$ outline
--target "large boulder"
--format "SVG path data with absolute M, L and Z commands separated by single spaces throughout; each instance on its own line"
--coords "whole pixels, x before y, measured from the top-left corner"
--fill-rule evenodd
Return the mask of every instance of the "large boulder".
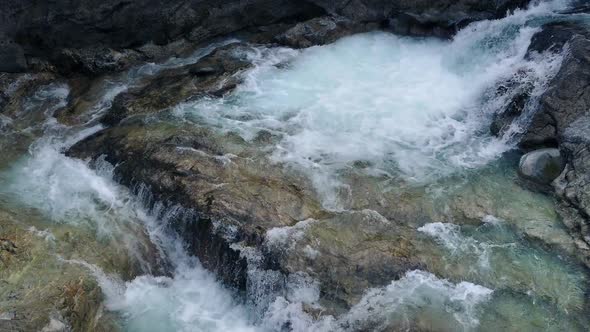
M 554 148 L 549 148 L 532 151 L 522 156 L 519 165 L 519 175 L 524 178 L 540 185 L 548 185 L 560 175 L 564 167 L 564 163 L 559 150 Z

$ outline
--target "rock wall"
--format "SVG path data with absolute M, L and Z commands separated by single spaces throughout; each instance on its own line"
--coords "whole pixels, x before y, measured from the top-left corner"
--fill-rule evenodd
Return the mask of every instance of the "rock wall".
M 529 0 L 490 0 L 430 1 L 426 0 L 412 1 L 368 1 L 364 0 L 342 1 L 310 0 L 234 0 L 214 1 L 192 0 L 146 0 L 140 1 L 118 0 L 88 0 L 74 1 L 64 0 L 48 1 L 23 0 L 0 2 L 0 42 L 12 46 L 0 49 L 0 59 L 5 59 L 0 66 L 0 72 L 20 72 L 26 70 L 25 54 L 28 58 L 35 57 L 48 58 L 55 63 L 63 49 L 92 49 L 91 55 L 95 53 L 99 56 L 106 54 L 108 59 L 115 61 L 110 51 L 99 52 L 95 49 L 100 46 L 118 49 L 137 47 L 149 42 L 164 44 L 183 38 L 196 43 L 251 27 L 263 26 L 280 22 L 296 23 L 327 14 L 341 15 L 357 23 L 371 22 L 404 34 L 449 36 L 459 27 L 471 21 L 493 18 L 505 15 L 507 10 L 526 5 Z M 87 52 L 73 58 L 87 57 Z
M 532 56 L 536 53 L 549 52 L 563 52 L 564 58 L 560 69 L 540 99 L 538 108 L 525 128 L 519 143 L 522 150 L 527 151 L 552 147 L 557 147 L 565 161 L 565 168 L 559 177 L 553 181 L 553 188 L 562 205 L 563 220 L 574 237 L 584 259 L 590 265 L 590 139 L 590 68 L 590 29 L 582 25 L 565 22 L 547 25 L 533 37 L 527 56 Z M 508 121 L 514 115 L 509 111 L 499 115 L 495 122 Z
M 481 0 L 462 0 L 458 1 L 448 0 L 433 1 L 429 0 L 400 0 L 396 1 L 374 0 L 310 0 L 331 13 L 336 13 L 357 21 L 370 22 L 383 21 L 389 27 L 398 33 L 414 35 L 436 35 L 442 37 L 447 37 L 451 35 L 459 28 L 473 21 L 497 18 L 503 16 L 510 10 L 520 7 L 524 7 L 530 2 L 526 0 L 501 0 L 497 1 Z

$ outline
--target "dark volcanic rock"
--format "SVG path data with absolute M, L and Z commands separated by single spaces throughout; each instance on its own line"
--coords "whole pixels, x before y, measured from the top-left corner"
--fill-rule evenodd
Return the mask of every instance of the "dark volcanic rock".
M 590 3 L 589 3 L 585 0 L 576 0 L 578 1 L 574 1 L 571 7 L 571 9 L 569 9 L 563 12 L 565 14 L 587 13 L 590 13 Z
M 97 0 L 40 2 L 31 0 L 4 1 L 0 4 L 1 30 L 13 37 L 30 52 L 44 49 L 77 48 L 100 45 L 125 48 L 140 45 L 150 41 L 162 44 L 178 38 L 183 34 L 190 33 L 196 41 L 232 32 L 249 26 L 266 25 L 283 19 L 315 16 L 322 11 L 318 7 L 305 2 L 286 0 L 248 0 L 244 1 L 230 0 L 222 3 L 196 0 L 150 0 L 138 2 L 123 0 Z M 198 28 L 200 33 L 190 32 Z
M 13 40 L 20 44 L 5 48 L 0 54 L 6 63 L 0 71 L 22 71 L 23 48 L 27 56 L 49 58 L 57 64 L 65 66 L 62 71 L 77 70 L 92 74 L 99 74 L 105 71 L 120 69 L 128 60 L 121 61 L 121 55 L 130 56 L 122 49 L 138 47 L 147 43 L 166 44 L 185 36 L 194 44 L 219 36 L 228 34 L 248 27 L 268 25 L 280 21 L 295 21 L 307 19 L 324 14 L 322 9 L 305 1 L 281 0 L 229 0 L 222 3 L 198 0 L 152 0 L 136 2 L 125 0 L 99 0 L 69 1 L 64 0 L 45 2 L 30 0 L 0 2 L 0 31 L 6 34 L 5 40 Z

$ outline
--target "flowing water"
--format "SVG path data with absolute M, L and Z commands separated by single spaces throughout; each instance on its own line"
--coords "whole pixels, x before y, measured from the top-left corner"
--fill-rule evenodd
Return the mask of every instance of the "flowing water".
M 27 99 L 20 113 L 0 117 L 0 147 L 8 153 L 0 157 L 0 211 L 14 214 L 25 228 L 48 241 L 63 241 L 64 229 L 89 239 L 71 252 L 56 246 L 52 254 L 56 261 L 85 268 L 98 280 L 106 297 L 106 309 L 116 314 L 124 331 L 279 331 L 287 326 L 296 331 L 362 330 L 416 327 L 427 330 L 519 330 L 590 330 L 587 299 L 588 273 L 567 253 L 565 236 L 550 198 L 514 186 L 514 160 L 509 156 L 520 127 L 514 126 L 500 139 L 489 134 L 493 114 L 502 111 L 512 95 L 497 93 L 497 85 L 504 82 L 535 87 L 521 121 L 534 111 L 535 97 L 541 94 L 562 60 L 561 55 L 542 54 L 525 61 L 524 56 L 532 36 L 542 24 L 562 17 L 556 12 L 567 7 L 556 0 L 518 11 L 504 19 L 471 24 L 450 41 L 399 37 L 382 31 L 352 36 L 329 45 L 302 50 L 256 46 L 245 56 L 254 63 L 235 92 L 223 98 L 203 98 L 176 106 L 172 112 L 174 120 L 234 132 L 251 141 L 261 130 L 275 134 L 279 141 L 268 154 L 268 161 L 309 176 L 325 208 L 338 211 L 351 209 L 357 194 L 349 182 L 351 173 L 370 179 L 383 177 L 394 190 L 426 190 L 425 200 L 453 202 L 466 195 L 466 188 L 472 188 L 475 199 L 489 199 L 484 205 L 496 206 L 497 214 L 485 216 L 480 224 L 455 224 L 447 220 L 415 226 L 415 233 L 425 247 L 419 253 L 432 271 L 413 270 L 382 288 L 368 289 L 361 300 L 343 315 L 314 317 L 303 309 L 302 303 L 320 308 L 318 282 L 299 275 L 289 276 L 286 294 L 261 294 L 255 299 L 245 299 L 222 284 L 186 251 L 179 237 L 165 225 L 175 218 L 186 218 L 191 210 L 144 206 L 150 194 L 135 195 L 113 181 L 113 166 L 101 160 L 91 164 L 66 157 L 63 152 L 74 143 L 102 129 L 97 120 L 109 107 L 117 94 L 164 69 L 193 63 L 219 45 L 215 44 L 186 59 L 173 59 L 163 64 L 148 64 L 103 81 L 93 106 L 83 115 L 83 125 L 63 126 L 52 115 L 66 105 L 70 88 L 64 83 L 49 84 Z M 313 227 L 301 222 L 295 228 L 270 230 L 267 238 L 280 244 Z M 122 273 L 114 257 L 122 255 L 129 266 Z M 550 247 L 531 240 L 540 237 Z M 305 254 L 318 255 L 310 246 Z

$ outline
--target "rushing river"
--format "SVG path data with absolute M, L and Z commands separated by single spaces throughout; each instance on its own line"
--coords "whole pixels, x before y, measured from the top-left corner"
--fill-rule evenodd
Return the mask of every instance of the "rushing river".
M 97 279 L 106 297 L 106 309 L 115 315 L 125 331 L 270 331 L 288 327 L 296 331 L 362 330 L 420 322 L 420 327 L 436 330 L 530 331 L 543 330 L 582 331 L 590 329 L 587 298 L 588 274 L 581 264 L 558 249 L 565 232 L 558 219 L 552 198 L 514 187 L 514 158 L 510 152 L 520 128 L 513 127 L 500 139 L 488 133 L 493 115 L 504 107 L 510 95 L 496 95 L 497 83 L 513 79 L 518 84 L 533 84 L 532 100 L 525 113 L 534 111 L 534 97 L 541 94 L 561 63 L 561 55 L 541 55 L 524 60 L 532 36 L 544 24 L 557 18 L 566 5 L 555 0 L 517 12 L 501 20 L 472 23 L 450 41 L 399 37 L 382 31 L 348 37 L 329 45 L 301 50 L 255 47 L 245 56 L 255 64 L 234 92 L 223 98 L 204 98 L 178 105 L 170 112 L 174 120 L 238 133 L 249 141 L 262 129 L 282 138 L 269 154 L 269 161 L 309 177 L 327 210 L 341 211 L 354 208 L 342 189 L 350 186 L 351 165 L 363 163 L 362 176 L 386 175 L 395 190 L 426 190 L 425 200 L 448 202 L 460 198 L 466 186 L 472 186 L 479 197 L 499 210 L 498 216 L 487 215 L 480 226 L 435 222 L 415 228 L 425 248 L 419 253 L 433 270 L 453 277 L 454 282 L 422 270 L 414 270 L 383 288 L 368 289 L 359 303 L 340 316 L 313 317 L 302 309 L 301 302 L 314 302 L 320 294 L 316 281 L 293 279 L 287 296 L 247 299 L 224 286 L 187 253 L 179 237 L 165 227 L 167 219 L 182 218 L 183 210 L 146 208 L 147 193 L 139 198 L 113 180 L 113 166 L 101 161 L 91 164 L 64 156 L 65 149 L 103 128 L 96 120 L 107 111 L 116 95 L 163 69 L 195 62 L 219 45 L 203 49 L 187 59 L 173 59 L 160 65 L 148 64 L 104 81 L 81 125 L 65 126 L 52 116 L 66 104 L 71 87 L 57 82 L 43 87 L 24 104 L 20 113 L 0 118 L 0 174 L 0 210 L 16 217 L 24 227 L 50 241 L 59 241 L 63 234 L 76 233 L 87 241 L 72 249 L 54 245 L 53 259 L 61 264 L 83 266 Z M 128 281 L 112 258 L 124 252 L 127 264 L 142 275 Z M 551 249 L 520 235 L 523 229 L 552 244 Z M 267 236 L 280 238 L 283 230 L 275 230 Z

